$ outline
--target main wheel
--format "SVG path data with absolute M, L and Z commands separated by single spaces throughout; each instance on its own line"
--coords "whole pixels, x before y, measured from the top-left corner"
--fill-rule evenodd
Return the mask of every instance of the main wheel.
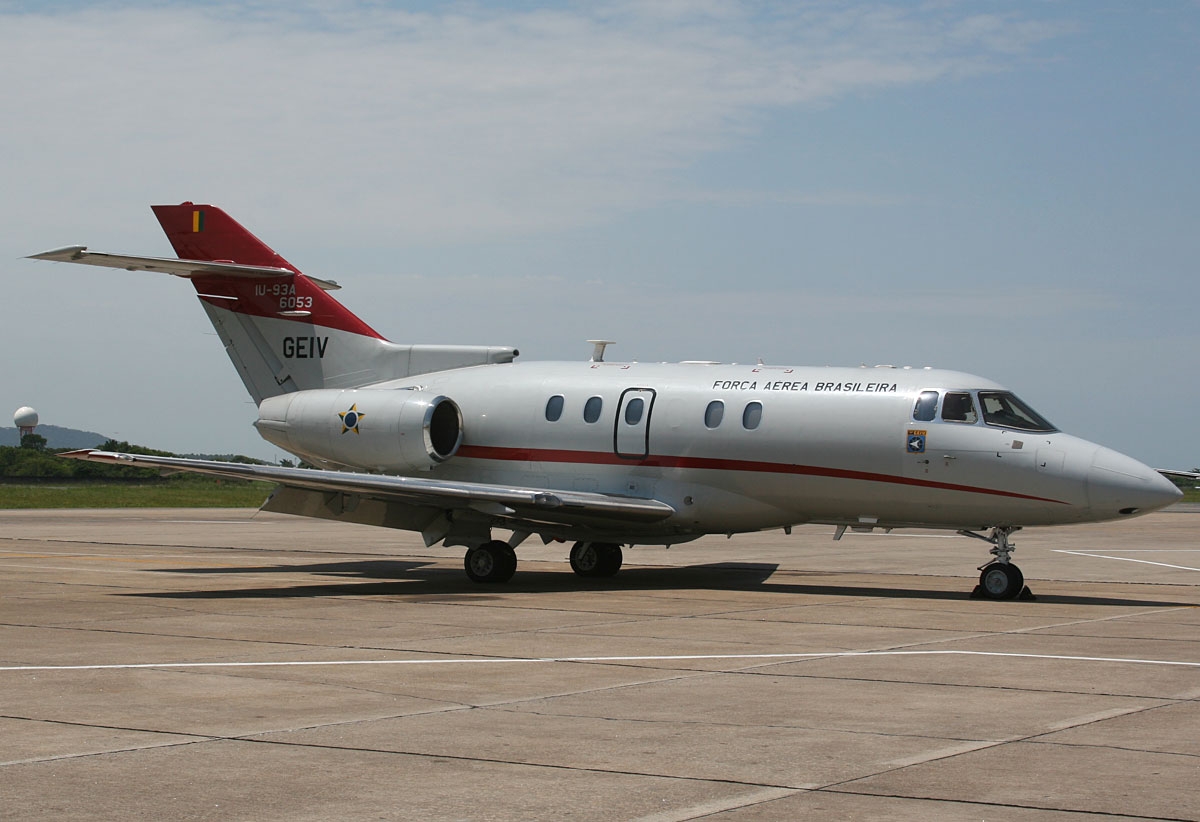
M 594 575 L 598 577 L 610 577 L 615 575 L 621 567 L 623 560 L 623 554 L 620 544 L 599 543 L 594 546 L 600 557 Z
M 621 548 L 618 544 L 604 543 L 577 542 L 573 547 L 570 554 L 570 563 L 573 570 L 578 576 L 590 578 L 614 576 L 622 566 L 623 557 Z
M 509 581 L 515 572 L 517 563 L 515 552 L 510 545 L 502 541 L 493 540 L 467 550 L 464 561 L 465 571 L 471 580 L 478 583 L 501 583 Z
M 1011 563 L 993 562 L 984 567 L 981 572 L 979 584 L 982 592 L 988 599 L 1001 600 L 1014 599 L 1019 595 L 1024 586 L 1023 574 L 1017 566 Z
M 581 541 L 574 544 L 570 553 L 570 564 L 574 572 L 580 577 L 592 577 L 597 576 L 596 570 L 600 564 L 600 554 L 595 543 Z

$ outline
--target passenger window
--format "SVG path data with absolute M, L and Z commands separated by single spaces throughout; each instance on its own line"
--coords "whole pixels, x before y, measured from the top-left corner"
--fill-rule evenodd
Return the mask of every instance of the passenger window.
M 970 394 L 965 392 L 948 392 L 943 401 L 942 420 L 951 422 L 972 423 L 977 422 L 977 414 Z
M 745 429 L 752 430 L 758 428 L 761 422 L 762 414 L 762 403 L 755 401 L 747 404 L 744 410 L 742 422 Z
M 935 419 L 935 415 L 938 397 L 938 391 L 924 391 L 920 395 L 916 403 L 913 414 L 913 419 L 919 421 L 931 421 Z
M 586 423 L 594 423 L 598 421 L 600 417 L 603 403 L 602 398 L 598 396 L 594 396 L 589 398 L 585 404 L 583 415 Z
M 637 425 L 640 421 L 642 417 L 644 406 L 644 400 L 640 398 L 636 397 L 629 401 L 626 405 L 624 418 L 626 423 L 631 426 Z
M 561 394 L 550 397 L 546 405 L 545 414 L 546 421 L 555 422 L 561 418 L 564 406 L 564 398 Z
M 721 424 L 723 417 L 724 405 L 722 401 L 718 400 L 714 400 L 708 404 L 705 411 L 704 418 L 704 423 L 707 428 L 711 429 L 715 429 Z

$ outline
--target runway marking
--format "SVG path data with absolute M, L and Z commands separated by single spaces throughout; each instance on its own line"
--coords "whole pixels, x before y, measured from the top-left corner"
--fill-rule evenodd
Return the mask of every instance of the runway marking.
M 1119 550 L 1123 553 L 1200 553 L 1200 548 L 1186 549 L 1167 549 L 1163 548 L 1141 549 L 1131 549 L 1123 548 Z M 1052 549 L 1059 552 L 1065 551 L 1065 549 Z
M 1182 570 L 1196 571 L 1200 571 L 1200 568 L 1170 564 L 1126 557 L 1111 556 L 1088 552 L 1072 551 L 1061 549 L 1055 549 L 1055 552 L 1086 557 L 1099 558 L 1153 565 L 1163 567 Z
M 160 669 L 261 668 L 272 667 L 360 666 L 379 665 L 453 665 L 642 662 L 658 662 L 825 659 L 897 656 L 972 656 L 1045 660 L 1135 664 L 1200 668 L 1200 662 L 1142 659 L 952 650 L 908 650 L 904 651 L 868 651 L 792 653 L 665 655 L 627 656 L 507 658 L 487 658 L 469 657 L 426 659 L 235 662 L 197 662 L 22 666 L 1 666 L 0 672 Z

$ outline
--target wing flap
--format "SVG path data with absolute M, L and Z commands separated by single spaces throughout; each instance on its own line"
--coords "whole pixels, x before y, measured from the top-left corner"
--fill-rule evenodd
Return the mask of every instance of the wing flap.
M 470 509 L 503 519 L 561 522 L 581 517 L 648 523 L 662 521 L 676 512 L 673 507 L 659 500 L 625 497 L 589 492 L 578 492 L 397 476 L 139 455 L 85 449 L 59 454 L 64 457 L 134 467 L 153 467 L 171 471 L 184 471 L 232 478 L 267 481 L 302 489 L 365 495 L 379 499 L 400 501 L 445 509 Z
M 231 262 L 222 262 L 114 254 L 88 251 L 86 245 L 65 247 L 31 255 L 27 259 L 75 263 L 137 271 L 146 271 L 169 274 L 189 279 L 197 276 L 212 275 L 256 279 L 269 279 L 292 276 L 296 273 L 286 268 L 242 264 Z M 308 277 L 324 290 L 337 290 L 341 287 L 336 282 Z

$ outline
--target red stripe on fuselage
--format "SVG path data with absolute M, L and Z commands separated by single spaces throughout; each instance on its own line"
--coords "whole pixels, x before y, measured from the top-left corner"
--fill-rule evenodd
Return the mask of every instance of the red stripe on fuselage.
M 616 466 L 732 471 L 811 476 L 912 486 L 1061 504 L 1069 504 L 1063 501 L 1008 491 L 896 476 L 892 475 L 826 467 L 744 460 L 658 455 L 638 459 L 622 458 L 614 453 L 566 450 L 464 445 L 458 451 L 458 457 L 515 462 L 543 462 Z

